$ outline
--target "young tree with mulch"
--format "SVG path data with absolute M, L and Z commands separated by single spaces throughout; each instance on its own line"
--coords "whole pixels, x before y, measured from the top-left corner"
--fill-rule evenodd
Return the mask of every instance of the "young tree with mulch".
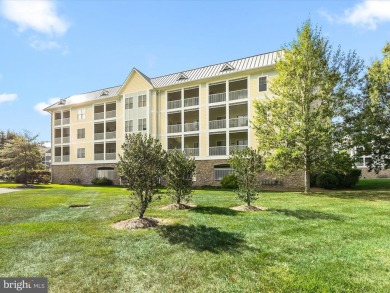
M 174 150 L 168 153 L 167 173 L 167 191 L 171 198 L 176 203 L 170 207 L 173 209 L 185 209 L 190 207 L 181 202 L 190 202 L 193 184 L 192 178 L 196 167 L 194 158 L 190 158 L 186 156 L 182 151 Z

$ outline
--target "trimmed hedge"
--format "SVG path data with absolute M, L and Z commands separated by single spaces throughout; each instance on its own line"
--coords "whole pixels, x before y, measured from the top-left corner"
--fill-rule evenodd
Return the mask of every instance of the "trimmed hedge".
M 94 185 L 105 186 L 113 185 L 113 181 L 111 179 L 104 177 L 100 178 L 95 178 L 90 182 Z
M 316 181 L 316 185 L 319 187 L 327 189 L 334 189 L 338 187 L 339 185 L 339 180 L 337 176 L 331 173 L 322 173 L 318 175 Z
M 238 189 L 238 183 L 237 176 L 233 173 L 230 174 L 222 178 L 221 182 L 220 182 L 222 187 L 228 189 Z
M 328 171 L 322 173 L 316 176 L 316 186 L 327 189 L 342 188 L 350 188 L 355 186 L 358 182 L 361 175 L 361 170 L 357 169 L 352 169 L 346 174 L 342 174 L 334 172 Z

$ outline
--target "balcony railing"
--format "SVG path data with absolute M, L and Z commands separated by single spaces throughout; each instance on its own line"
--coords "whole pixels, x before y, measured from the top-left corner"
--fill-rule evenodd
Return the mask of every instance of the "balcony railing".
M 55 160 L 53 161 L 57 162 L 61 162 L 62 161 L 62 157 L 60 156 L 55 156 Z
M 182 130 L 182 125 L 180 124 L 176 125 L 168 125 L 168 133 L 174 133 L 181 132 Z
M 105 154 L 106 160 L 115 160 L 116 158 L 116 153 L 107 153 Z
M 248 126 L 248 117 L 240 117 L 238 118 L 233 118 L 229 120 L 229 127 L 233 128 L 234 127 L 241 127 Z
M 96 112 L 98 113 L 94 113 L 94 119 L 97 120 L 104 119 L 104 112 Z
M 56 125 L 61 125 L 61 119 L 55 119 L 54 124 L 54 125 L 58 126 Z
M 63 124 L 69 124 L 70 122 L 70 118 L 63 118 Z
M 199 105 L 199 97 L 193 97 L 191 98 L 185 98 L 184 101 L 184 107 L 187 107 Z
M 222 180 L 222 178 L 234 172 L 232 168 L 215 168 L 214 171 L 214 180 Z
M 184 153 L 188 156 L 199 156 L 199 148 L 185 148 L 184 151 Z
M 104 160 L 104 153 L 95 153 L 94 156 L 94 160 Z
M 213 94 L 209 95 L 209 103 L 214 103 L 226 101 L 226 93 L 216 93 L 218 94 Z
M 57 144 L 61 144 L 61 137 L 57 137 L 54 139 L 54 143 Z
M 210 147 L 209 150 L 209 155 L 211 156 L 215 156 L 226 155 L 226 146 L 217 146 L 213 147 Z
M 70 138 L 68 135 L 67 137 L 63 137 L 62 140 L 63 143 L 69 143 L 70 142 Z
M 234 146 L 230 146 L 229 149 L 229 154 L 231 154 L 234 152 L 232 151 L 238 150 L 242 150 L 248 147 L 247 145 L 232 145 Z
M 194 131 L 198 131 L 199 129 L 199 122 L 194 122 L 192 123 L 185 123 L 184 126 L 184 130 L 185 132 Z
M 174 100 L 172 101 L 168 101 L 168 109 L 173 109 L 182 107 L 181 106 L 181 100 Z
M 103 140 L 104 138 L 104 133 L 95 133 L 94 136 L 94 140 Z
M 209 129 L 215 129 L 226 128 L 226 119 L 220 119 L 222 120 L 217 120 L 209 121 Z
M 64 162 L 69 162 L 70 158 L 70 156 L 68 155 L 63 155 L 62 160 Z
M 230 101 L 240 99 L 246 99 L 248 97 L 248 93 L 247 89 L 241 89 L 243 90 L 230 91 L 229 94 L 229 99 Z
M 116 110 L 111 110 L 113 111 L 107 111 L 106 114 L 106 119 L 116 117 Z
M 106 132 L 106 139 L 112 139 L 116 138 L 116 131 L 111 131 L 113 132 Z

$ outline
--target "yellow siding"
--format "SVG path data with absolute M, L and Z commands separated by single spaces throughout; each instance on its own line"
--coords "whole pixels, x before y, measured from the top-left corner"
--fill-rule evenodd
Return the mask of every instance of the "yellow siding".
M 135 71 L 133 71 L 130 75 L 124 86 L 120 92 L 119 94 L 123 95 L 124 94 L 142 91 L 152 89 L 152 87 L 149 82 L 146 81 L 145 78 Z

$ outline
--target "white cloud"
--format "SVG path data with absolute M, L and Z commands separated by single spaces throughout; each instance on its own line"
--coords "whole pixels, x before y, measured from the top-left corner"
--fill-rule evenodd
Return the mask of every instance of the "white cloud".
M 357 4 L 354 8 L 346 10 L 345 13 L 344 21 L 353 25 L 359 25 L 364 26 L 369 29 L 374 30 L 376 29 L 379 22 L 390 21 L 390 1 L 366 0 L 361 3 Z
M 2 14 L 7 19 L 17 24 L 19 31 L 24 31 L 28 29 L 31 29 L 38 32 L 51 35 L 60 35 L 65 34 L 69 27 L 69 23 L 57 14 L 56 7 L 53 1 L 49 0 L 2 0 L 1 5 Z
M 59 101 L 61 99 L 59 98 L 50 98 L 49 100 L 45 102 L 41 102 L 37 104 L 34 106 L 34 110 L 36 110 L 39 114 L 44 115 L 49 115 L 49 113 L 42 110 L 45 108 Z
M 7 102 L 11 102 L 17 99 L 17 94 L 11 94 L 3 93 L 5 94 L 0 94 L 0 104 L 3 103 Z
M 45 41 L 39 40 L 34 38 L 34 39 L 31 40 L 30 45 L 32 48 L 39 51 L 56 49 L 60 49 L 61 47 L 56 41 L 48 40 L 50 41 Z

